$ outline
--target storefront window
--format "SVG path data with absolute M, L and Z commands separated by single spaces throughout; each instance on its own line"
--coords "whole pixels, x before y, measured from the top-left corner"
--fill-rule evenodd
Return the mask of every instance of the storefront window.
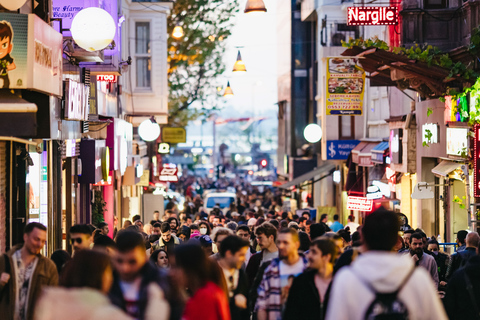
M 33 165 L 29 166 L 26 179 L 26 188 L 28 192 L 27 196 L 28 216 L 27 215 L 28 222 L 39 222 L 47 226 L 48 222 L 47 216 L 48 204 L 48 198 L 47 165 L 47 152 L 43 151 L 41 155 L 35 152 L 30 152 L 29 154 L 33 161 Z

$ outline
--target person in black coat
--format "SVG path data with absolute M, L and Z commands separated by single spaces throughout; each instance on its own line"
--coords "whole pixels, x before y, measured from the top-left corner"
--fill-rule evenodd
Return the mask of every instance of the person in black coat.
M 455 272 L 448 283 L 443 301 L 447 315 L 450 320 L 471 319 L 478 319 L 479 316 L 474 309 L 480 309 L 480 275 L 477 270 L 480 270 L 480 256 L 477 255 L 470 258 L 464 267 Z M 474 302 L 466 286 L 471 284 L 474 298 Z
M 218 264 L 222 269 L 227 285 L 229 296 L 229 302 L 231 318 L 233 320 L 249 320 L 250 316 L 247 297 L 248 297 L 249 285 L 246 274 L 241 268 L 246 258 L 246 254 L 249 249 L 249 242 L 235 235 L 230 235 L 223 240 L 219 250 L 219 255 Z
M 283 320 L 293 320 L 297 319 L 308 320 L 321 320 L 325 318 L 326 310 L 332 281 L 334 262 L 336 260 L 337 252 L 336 244 L 330 238 L 322 237 L 313 241 L 307 256 L 309 263 L 309 269 L 295 278 L 290 289 L 283 318 Z

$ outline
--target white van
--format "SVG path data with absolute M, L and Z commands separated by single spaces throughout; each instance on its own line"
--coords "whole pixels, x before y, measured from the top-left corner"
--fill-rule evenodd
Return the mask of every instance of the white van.
M 221 210 L 225 215 L 227 211 L 228 211 L 231 203 L 236 203 L 237 198 L 235 193 L 223 192 L 211 192 L 206 195 L 204 202 L 205 210 L 207 214 L 210 214 L 216 204 L 218 204 Z

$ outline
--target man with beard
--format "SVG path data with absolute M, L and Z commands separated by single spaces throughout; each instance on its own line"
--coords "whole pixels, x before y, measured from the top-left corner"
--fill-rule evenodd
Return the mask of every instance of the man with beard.
M 282 319 L 282 315 L 288 298 L 289 290 L 295 277 L 302 273 L 307 268 L 307 260 L 303 255 L 299 255 L 298 251 L 300 244 L 298 233 L 295 229 L 291 228 L 280 229 L 277 239 L 278 258 L 274 259 L 266 269 L 263 275 L 262 280 L 258 289 L 258 297 L 256 301 L 255 312 L 256 310 L 258 320 L 277 319 Z
M 43 288 L 47 286 L 56 286 L 58 282 L 58 274 L 55 264 L 49 259 L 41 255 L 41 250 L 44 248 L 47 237 L 46 227 L 40 223 L 32 222 L 25 227 L 23 237 L 24 243 L 13 247 L 9 252 L 0 256 L 0 309 L 1 319 L 7 319 L 30 320 L 34 318 L 34 307 L 42 292 Z
M 424 253 L 422 234 L 418 233 L 413 233 L 411 237 L 410 250 L 410 254 L 416 266 L 421 266 L 425 268 L 430 274 L 437 288 L 438 288 L 439 282 L 438 270 L 437 265 L 434 258 L 430 255 Z

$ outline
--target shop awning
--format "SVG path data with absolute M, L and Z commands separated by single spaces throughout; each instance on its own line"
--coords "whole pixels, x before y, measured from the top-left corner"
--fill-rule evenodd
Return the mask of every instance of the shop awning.
M 27 101 L 19 97 L 8 92 L 2 92 L 0 95 L 0 136 L 34 137 L 37 133 L 37 123 L 36 118 L 37 108 L 36 104 Z
M 431 170 L 433 174 L 444 177 L 448 176 L 451 172 L 457 169 L 461 164 L 456 162 L 445 160 L 443 160 L 435 167 Z
M 386 151 L 389 147 L 389 142 L 383 141 L 375 146 L 372 150 L 372 154 L 371 159 L 372 157 L 372 162 L 377 163 L 384 163 L 384 157 L 385 149 Z
M 336 167 L 335 165 L 329 164 L 325 164 L 311 171 L 292 180 L 280 186 L 279 187 L 279 188 L 284 189 L 289 189 L 292 187 L 300 185 L 304 183 L 305 182 L 312 180 L 316 176 L 324 174 L 324 177 L 329 175 L 332 174 Z
M 370 167 L 374 165 L 372 161 L 372 149 L 376 147 L 379 142 L 377 141 L 375 142 L 363 141 L 352 150 L 352 158 L 353 162 L 358 164 L 359 166 Z

